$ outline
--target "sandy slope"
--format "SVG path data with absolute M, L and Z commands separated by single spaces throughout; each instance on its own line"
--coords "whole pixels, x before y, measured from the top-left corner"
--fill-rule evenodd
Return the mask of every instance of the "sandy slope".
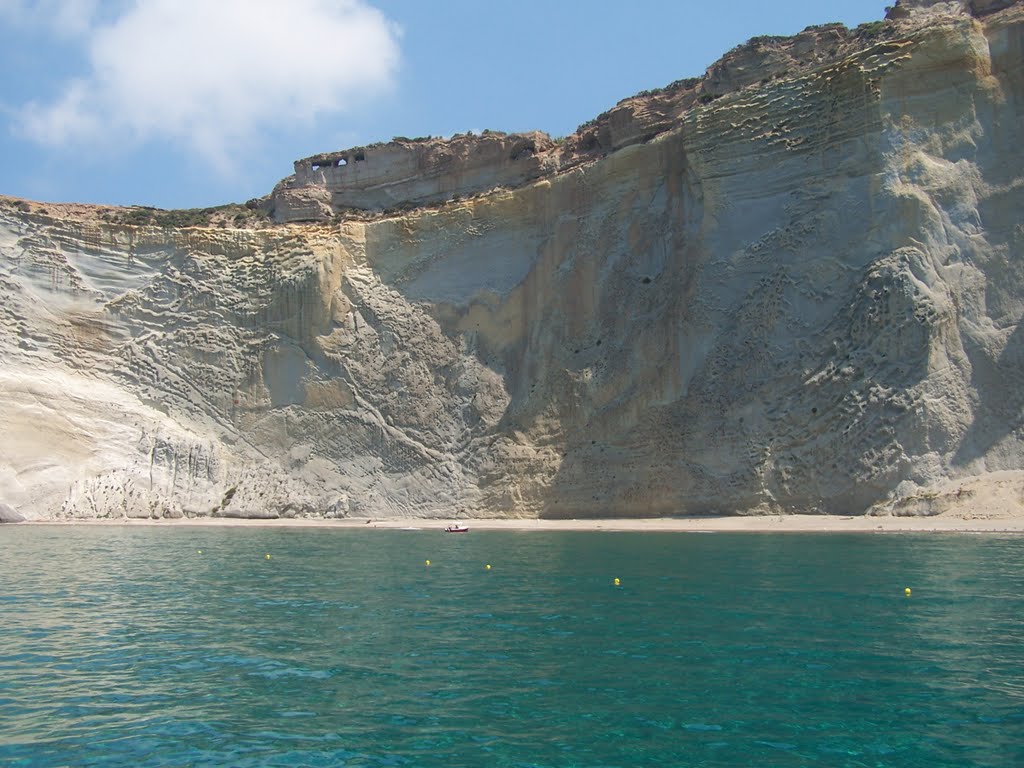
M 968 512 L 923 517 L 866 516 L 846 517 L 820 515 L 736 516 L 588 520 L 490 519 L 461 520 L 473 531 L 488 530 L 535 531 L 723 532 L 802 533 L 881 533 L 904 532 L 981 533 L 1024 533 L 1024 516 L 999 516 Z M 196 518 L 176 520 L 96 520 L 65 522 L 41 521 L 22 525 L 110 526 L 198 528 L 215 526 L 249 528 L 387 529 L 394 530 L 412 529 L 441 531 L 456 520 L 422 519 L 352 520 L 296 519 L 254 520 Z

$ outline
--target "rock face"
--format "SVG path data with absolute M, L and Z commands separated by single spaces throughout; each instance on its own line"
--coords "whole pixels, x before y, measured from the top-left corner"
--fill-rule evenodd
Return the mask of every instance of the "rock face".
M 481 136 L 459 135 L 449 140 L 429 139 L 413 140 L 397 139 L 392 142 L 306 158 L 295 162 L 295 174 L 278 184 L 271 198 L 274 217 L 279 222 L 324 220 L 345 209 L 381 210 L 397 206 L 412 207 L 449 200 L 459 196 L 487 191 L 499 186 L 518 186 L 556 169 L 550 151 L 555 146 L 550 138 L 539 132 L 511 135 L 489 131 Z
M 26 519 L 18 513 L 11 507 L 4 503 L 0 502 L 0 524 L 5 523 L 11 523 L 22 522 Z
M 628 100 L 556 147 L 537 137 L 521 178 L 509 147 L 521 137 L 496 137 L 492 176 L 471 165 L 416 176 L 407 172 L 414 157 L 438 158 L 443 143 L 401 151 L 381 147 L 381 176 L 350 185 L 354 151 L 300 161 L 269 202 L 332 216 L 361 200 L 370 208 L 431 202 L 429 209 L 262 229 L 162 228 L 106 224 L 96 209 L 6 200 L 0 210 L 0 495 L 28 517 L 514 516 L 585 517 L 673 514 L 798 512 L 927 514 L 947 508 L 991 481 L 1017 500 L 1024 490 L 1024 344 L 1020 322 L 1024 309 L 1024 7 L 988 2 L 983 16 L 958 3 L 914 3 L 892 22 L 853 33 L 830 27 L 737 48 L 702 81 Z M 770 69 L 783 54 L 800 66 L 757 78 L 746 58 Z M 457 187 L 476 196 L 445 203 L 436 196 Z M 834 56 L 821 47 L 830 35 L 838 41 Z
M 704 77 L 677 81 L 669 86 L 622 100 L 616 107 L 581 126 L 576 133 L 557 143 L 544 133 L 508 134 L 487 130 L 481 135 L 461 134 L 448 139 L 425 137 L 416 139 L 396 138 L 390 142 L 317 155 L 294 162 L 295 173 L 279 183 L 264 205 L 278 223 L 301 221 L 325 221 L 357 211 L 397 211 L 449 201 L 503 187 L 517 187 L 540 177 L 557 174 L 677 128 L 688 110 L 741 89 L 796 75 L 856 53 L 897 29 L 896 25 L 879 22 L 850 30 L 839 23 L 810 27 L 794 37 L 758 37 L 734 49 L 708 69 Z M 893 11 L 901 18 L 909 17 L 910 11 L 900 7 Z

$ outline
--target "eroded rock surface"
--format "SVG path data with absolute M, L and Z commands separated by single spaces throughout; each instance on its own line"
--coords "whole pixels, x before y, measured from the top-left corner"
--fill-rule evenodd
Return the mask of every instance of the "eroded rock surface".
M 583 517 L 724 512 L 934 513 L 991 476 L 1024 492 L 1023 396 L 1024 211 L 1024 9 L 987 2 L 984 14 L 961 3 L 914 3 L 886 25 L 853 32 L 830 26 L 737 48 L 698 82 L 627 100 L 558 146 L 535 136 L 527 174 L 494 191 L 480 167 L 451 171 L 473 181 L 471 198 L 434 200 L 441 176 L 410 177 L 372 191 L 404 205 L 430 198 L 432 207 L 361 218 L 337 216 L 351 201 L 339 180 L 279 186 L 325 222 L 253 229 L 136 227 L 109 223 L 93 208 L 4 201 L 0 218 L 0 496 L 29 517 L 545 516 Z M 510 165 L 512 136 L 493 138 Z
M 22 522 L 26 519 L 14 509 L 5 503 L 0 502 L 0 523 L 11 523 Z

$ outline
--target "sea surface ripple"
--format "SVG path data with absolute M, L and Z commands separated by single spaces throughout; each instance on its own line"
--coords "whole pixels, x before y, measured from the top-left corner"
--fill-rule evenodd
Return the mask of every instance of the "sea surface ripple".
M 713 766 L 1024 766 L 1024 539 L 998 536 L 621 533 L 472 531 L 463 535 L 416 531 L 6 526 L 0 529 L 0 765 L 7 766 Z

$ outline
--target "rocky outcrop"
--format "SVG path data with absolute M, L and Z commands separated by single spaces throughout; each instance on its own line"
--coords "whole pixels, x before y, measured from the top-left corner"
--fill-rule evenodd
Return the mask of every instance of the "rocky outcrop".
M 1003 10 L 1013 5 L 1016 0 L 896 0 L 893 6 L 886 8 L 886 18 L 892 20 L 902 20 L 912 18 L 913 14 L 924 10 L 928 11 L 935 10 L 948 14 L 955 13 L 967 13 L 980 17 Z
M 897 34 L 897 25 L 880 23 L 850 30 L 839 23 L 808 28 L 795 37 L 758 37 L 734 49 L 708 69 L 704 77 L 680 80 L 665 87 L 622 100 L 616 107 L 581 126 L 574 134 L 557 142 L 541 132 L 509 134 L 487 130 L 480 135 L 458 134 L 448 139 L 428 137 L 416 139 L 396 138 L 389 142 L 312 156 L 295 162 L 295 173 L 278 183 L 265 206 L 276 222 L 324 221 L 356 211 L 395 211 L 435 204 L 503 188 L 518 187 L 544 176 L 553 175 L 632 145 L 642 143 L 677 127 L 687 110 L 742 89 L 793 76 L 863 49 L 869 42 L 883 36 Z
M 794 512 L 929 514 L 952 507 L 993 479 L 1003 499 L 1024 498 L 1024 350 L 1021 346 L 1024 159 L 1020 115 L 1024 98 L 1024 10 L 1020 3 L 975 17 L 960 3 L 915 4 L 902 19 L 852 33 L 824 26 L 804 40 L 762 41 L 733 52 L 700 82 L 630 100 L 557 146 L 536 144 L 529 178 L 489 192 L 487 176 L 451 168 L 445 178 L 477 179 L 474 195 L 401 212 L 348 215 L 328 184 L 291 185 L 332 222 L 251 229 L 131 226 L 96 209 L 6 201 L 0 207 L 0 425 L 0 496 L 28 517 L 297 516 L 639 516 L 660 514 Z M 424 196 L 441 187 L 437 174 L 423 183 Z M 747 57 L 776 74 L 757 78 Z M 583 149 L 588 130 L 605 137 Z
M 389 142 L 306 158 L 295 162 L 295 174 L 279 183 L 271 196 L 270 207 L 276 221 L 322 221 L 348 209 L 381 210 L 398 207 L 411 208 L 444 201 L 505 186 L 518 186 L 555 170 L 554 142 L 544 133 L 514 134 L 487 131 L 480 136 L 461 134 L 446 140 L 428 138 L 413 140 L 399 138 Z
M 276 222 L 325 221 L 357 211 L 397 211 L 454 200 L 500 188 L 517 187 L 542 176 L 558 173 L 677 128 L 688 110 L 743 89 L 766 86 L 779 79 L 793 79 L 827 65 L 833 65 L 872 46 L 913 32 L 936 18 L 986 16 L 1014 5 L 1013 0 L 899 0 L 887 10 L 886 21 L 867 23 L 851 30 L 837 23 L 809 27 L 793 37 L 758 36 L 728 52 L 701 77 L 684 79 L 622 100 L 614 108 L 580 126 L 574 134 L 557 141 L 540 132 L 509 134 L 487 130 L 480 135 L 458 134 L 448 139 L 428 137 L 413 139 L 398 137 L 389 142 L 312 156 L 295 162 L 295 173 L 280 182 L 264 204 Z
M 10 506 L 1 502 L 0 503 L 0 524 L 22 522 L 26 519 Z

